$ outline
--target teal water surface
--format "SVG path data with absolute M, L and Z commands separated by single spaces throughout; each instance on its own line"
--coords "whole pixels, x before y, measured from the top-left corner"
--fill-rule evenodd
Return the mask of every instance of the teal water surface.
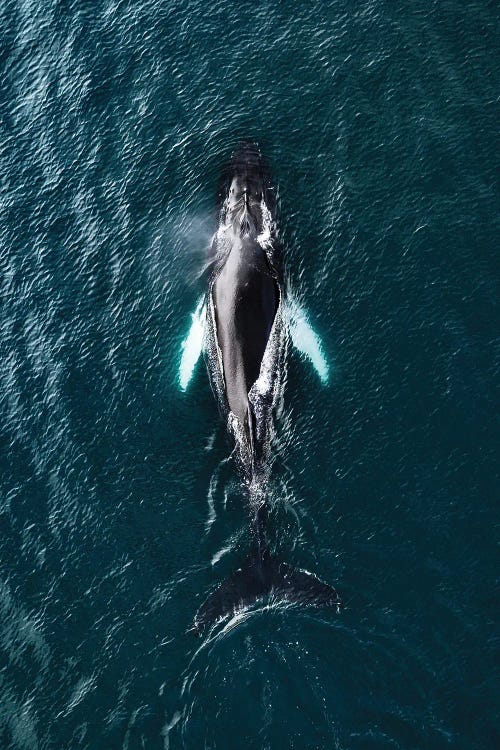
M 493 2 L 228 2 L 5 0 L 0 7 L 0 284 L 0 746 L 24 750 L 169 748 L 258 749 L 492 748 L 498 745 L 494 526 L 498 491 L 498 359 L 497 160 L 498 32 Z M 244 561 L 248 546 L 247 518 L 241 489 L 202 363 L 185 394 L 178 387 L 180 347 L 201 290 L 205 250 L 216 225 L 215 202 L 219 174 L 240 139 L 257 139 L 269 161 L 279 196 L 278 222 L 290 287 L 306 307 L 331 363 L 326 387 L 298 354 L 291 351 L 269 495 L 271 546 L 284 560 L 313 571 L 337 587 L 348 605 L 341 614 L 313 609 L 262 608 L 234 626 L 198 640 L 186 631 L 206 594 Z

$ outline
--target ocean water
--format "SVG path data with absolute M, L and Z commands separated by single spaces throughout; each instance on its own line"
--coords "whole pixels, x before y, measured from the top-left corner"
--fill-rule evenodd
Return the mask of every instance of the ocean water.
M 498 493 L 498 220 L 498 29 L 495 3 L 454 1 L 266 2 L 2 0 L 0 18 L 0 747 L 18 750 L 114 749 L 466 749 L 499 747 L 495 524 Z M 186 631 L 207 593 L 242 563 L 249 543 L 243 496 L 202 362 L 185 392 L 179 388 L 180 349 L 203 286 L 202 271 L 207 244 L 216 225 L 215 200 L 219 173 L 240 138 L 257 139 L 270 164 L 279 195 L 278 221 L 290 288 L 303 305 L 328 357 L 329 381 L 323 384 L 308 362 L 291 351 L 269 494 L 271 547 L 285 560 L 313 571 L 338 588 L 347 605 L 343 612 L 264 606 L 198 640 Z

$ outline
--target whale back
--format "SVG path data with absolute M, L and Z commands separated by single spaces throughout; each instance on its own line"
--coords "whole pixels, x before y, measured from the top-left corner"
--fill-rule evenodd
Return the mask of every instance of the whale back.
M 246 427 L 248 423 L 248 393 L 258 378 L 274 320 L 279 298 L 277 283 L 271 271 L 267 257 L 261 246 L 253 240 L 243 241 L 236 240 L 213 285 L 213 298 L 215 313 L 217 342 L 221 353 L 228 407 Z

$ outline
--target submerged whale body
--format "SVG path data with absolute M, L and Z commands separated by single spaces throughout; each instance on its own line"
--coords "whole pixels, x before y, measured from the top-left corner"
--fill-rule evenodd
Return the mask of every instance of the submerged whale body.
M 197 634 L 205 627 L 266 596 L 307 604 L 340 607 L 341 601 L 335 589 L 312 574 L 279 561 L 269 551 L 266 539 L 267 506 L 265 488 L 269 473 L 273 413 L 283 390 L 284 360 L 289 339 L 312 360 L 322 380 L 329 374 L 318 338 L 308 324 L 306 314 L 287 298 L 280 251 L 275 234 L 275 196 L 268 169 L 256 144 L 244 143 L 236 150 L 223 176 L 219 225 L 212 243 L 212 268 L 204 303 L 199 303 L 189 335 L 184 344 L 180 383 L 185 389 L 196 359 L 197 351 L 203 344 L 212 388 L 234 444 L 236 459 L 248 496 L 252 540 L 249 557 L 239 569 L 210 595 L 196 614 L 193 629 Z

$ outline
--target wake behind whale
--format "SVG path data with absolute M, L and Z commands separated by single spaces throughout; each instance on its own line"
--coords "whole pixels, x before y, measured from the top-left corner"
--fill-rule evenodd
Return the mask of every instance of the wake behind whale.
M 234 153 L 222 180 L 219 224 L 211 245 L 211 268 L 206 294 L 197 306 L 189 333 L 184 342 L 179 375 L 180 386 L 186 389 L 200 353 L 204 350 L 212 388 L 235 448 L 236 463 L 242 478 L 250 515 L 251 546 L 248 558 L 238 570 L 210 594 L 195 616 L 193 628 L 197 634 L 206 626 L 226 617 L 264 597 L 319 606 L 341 607 L 341 600 L 334 588 L 307 571 L 297 569 L 275 558 L 268 548 L 266 530 L 268 513 L 266 491 L 271 461 L 273 418 L 284 387 L 284 366 L 289 340 L 311 360 L 324 383 L 328 378 L 328 367 L 319 338 L 309 325 L 307 314 L 296 301 L 290 299 L 284 277 L 282 255 L 276 236 L 274 191 L 267 166 L 256 143 L 244 143 Z

